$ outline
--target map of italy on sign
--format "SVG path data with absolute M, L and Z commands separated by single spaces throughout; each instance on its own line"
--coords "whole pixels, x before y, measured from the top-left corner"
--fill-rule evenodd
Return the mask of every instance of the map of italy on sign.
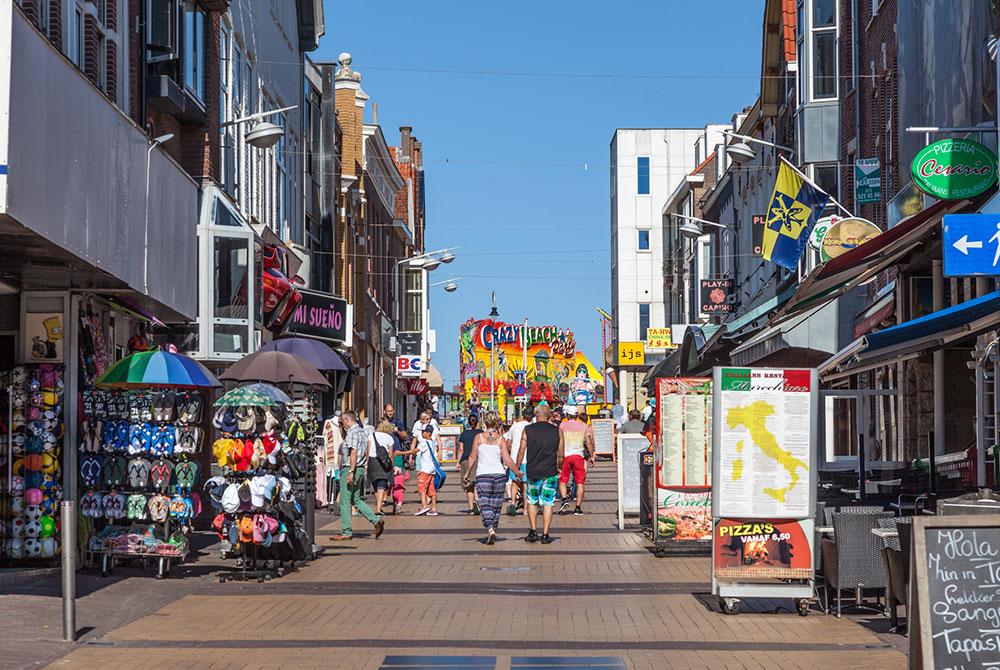
M 716 426 L 719 436 L 719 470 L 716 475 L 719 516 L 791 518 L 810 516 L 809 501 L 812 425 L 812 372 L 807 369 L 772 369 L 722 368 L 718 389 L 721 408 L 721 425 Z

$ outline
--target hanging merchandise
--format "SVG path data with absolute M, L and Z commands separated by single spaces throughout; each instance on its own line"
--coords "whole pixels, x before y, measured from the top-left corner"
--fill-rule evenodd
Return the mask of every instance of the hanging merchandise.
M 172 563 L 185 559 L 189 549 L 188 534 L 203 505 L 196 489 L 202 474 L 195 459 L 203 447 L 201 428 L 196 425 L 201 420 L 203 400 L 201 389 L 221 385 L 200 363 L 181 355 L 162 351 L 139 351 L 111 366 L 82 395 L 84 422 L 80 431 L 79 451 L 80 505 L 81 515 L 88 521 L 87 558 L 101 556 L 102 574 L 106 574 L 120 561 L 135 560 L 158 563 L 158 578 L 168 575 Z M 130 341 L 130 348 L 137 348 L 142 342 Z
M 308 461 L 286 431 L 296 425 L 285 403 L 278 398 L 287 398 L 283 392 L 266 384 L 254 384 L 252 388 L 243 386 L 226 393 L 216 402 L 217 410 L 212 423 L 221 435 L 212 445 L 215 475 L 206 481 L 203 487 L 207 500 L 216 512 L 213 527 L 221 541 L 223 556 L 237 559 L 233 570 L 220 574 L 220 581 L 254 579 L 261 581 L 283 575 L 287 566 L 312 557 L 312 545 L 305 532 L 303 508 L 295 494 L 293 483 L 302 480 L 308 472 Z
M 6 475 L 0 498 L 0 557 L 10 562 L 34 562 L 55 559 L 60 553 L 57 518 L 62 495 L 61 480 L 62 446 L 64 430 L 62 406 L 64 389 L 62 365 L 46 363 L 16 367 L 0 376 L 0 382 L 8 391 L 1 397 L 3 433 L 0 443 L 0 459 Z

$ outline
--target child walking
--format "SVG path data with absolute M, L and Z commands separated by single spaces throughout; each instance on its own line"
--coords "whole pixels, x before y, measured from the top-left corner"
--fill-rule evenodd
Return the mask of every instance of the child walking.
M 432 450 L 435 449 L 434 432 L 434 427 L 429 423 L 422 428 L 421 435 L 417 440 L 417 452 L 418 464 L 417 487 L 421 500 L 421 508 L 416 511 L 414 515 L 438 516 L 436 508 L 437 494 L 435 486 L 435 476 L 436 472 L 435 461 Z

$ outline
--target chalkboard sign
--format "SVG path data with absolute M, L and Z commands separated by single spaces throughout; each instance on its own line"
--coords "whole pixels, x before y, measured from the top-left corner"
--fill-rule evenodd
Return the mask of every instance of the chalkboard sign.
M 979 670 L 1000 670 L 1000 517 L 988 518 L 981 516 L 952 516 L 932 518 L 915 518 L 911 559 L 910 666 L 916 668 L 975 668 Z
M 611 419 L 594 419 L 592 422 L 594 436 L 595 454 L 599 456 L 614 456 L 614 421 Z
M 618 438 L 619 504 L 621 514 L 630 515 L 638 515 L 640 511 L 640 502 L 641 486 L 639 456 L 639 452 L 648 448 L 650 444 L 649 440 L 642 434 L 620 434 Z

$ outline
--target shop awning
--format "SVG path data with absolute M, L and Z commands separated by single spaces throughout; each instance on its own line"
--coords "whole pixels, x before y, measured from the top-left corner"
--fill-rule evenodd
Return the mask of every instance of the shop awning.
M 437 368 L 432 365 L 428 365 L 426 370 L 421 374 L 421 378 L 425 379 L 429 383 L 429 392 L 443 392 L 444 388 L 443 383 L 443 377 Z
M 895 264 L 919 243 L 930 236 L 944 215 L 960 210 L 967 205 L 969 201 L 940 201 L 905 219 L 893 227 L 865 243 L 818 267 L 799 284 L 791 298 L 780 307 L 772 319 L 772 325 L 790 319 L 807 310 L 815 308 L 871 280 L 880 272 Z
M 681 348 L 673 348 L 666 357 L 651 368 L 644 378 L 641 384 L 644 388 L 650 389 L 655 382 L 655 379 L 665 377 L 675 377 L 680 375 Z
M 752 326 L 758 320 L 769 316 L 787 302 L 795 293 L 797 287 L 793 286 L 774 297 L 760 303 L 738 318 L 727 321 L 725 325 L 726 329 L 725 338 L 730 339 L 738 337 L 747 329 L 753 330 Z
M 878 332 L 861 337 L 826 361 L 820 367 L 820 373 L 825 379 L 830 380 L 915 357 L 925 352 L 943 348 L 953 343 L 997 328 L 1000 323 L 1000 290 L 988 294 Z

